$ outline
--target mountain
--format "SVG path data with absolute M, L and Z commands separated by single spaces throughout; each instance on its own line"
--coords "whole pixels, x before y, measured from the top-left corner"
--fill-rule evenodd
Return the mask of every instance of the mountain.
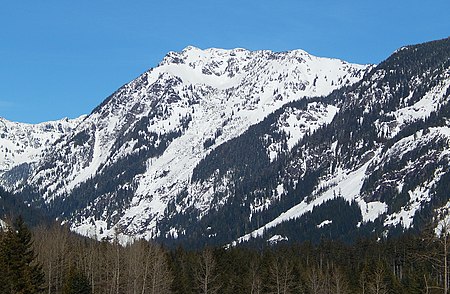
M 450 165 L 450 38 L 426 43 L 402 47 L 377 66 L 350 64 L 340 60 L 315 57 L 301 50 L 283 52 L 186 48 L 181 52 L 169 52 L 159 65 L 117 90 L 74 128 L 54 143 L 49 152 L 43 152 L 38 161 L 20 172 L 20 178 L 15 168 L 2 175 L 4 186 L 20 195 L 28 205 L 48 211 L 52 217 L 69 223 L 72 229 L 87 236 L 110 239 L 117 235 L 124 243 L 130 238 L 156 239 L 169 246 L 193 247 L 245 243 L 255 244 L 310 240 L 314 242 L 326 237 L 348 241 L 367 235 L 385 237 L 428 226 L 432 220 L 448 218 Z
M 335 238 L 350 241 L 365 235 L 391 236 L 409 230 L 418 230 L 431 223 L 433 216 L 444 218 L 448 216 L 447 209 L 450 192 L 447 185 L 449 178 L 449 144 L 450 46 L 450 39 L 402 47 L 386 60 L 372 69 L 357 83 L 338 89 L 328 96 L 297 101 L 284 105 L 261 122 L 252 126 L 240 136 L 226 142 L 208 154 L 194 169 L 190 185 L 171 202 L 164 218 L 159 225 L 162 231 L 170 232 L 159 240 L 172 244 L 186 244 L 196 247 L 206 243 L 211 244 L 270 242 L 273 238 L 294 241 L 318 241 L 322 238 Z M 330 122 L 310 131 L 303 132 L 302 126 L 311 126 L 311 119 L 306 125 L 300 122 L 314 109 L 337 109 Z M 202 207 L 197 204 L 198 195 L 210 191 L 210 202 Z M 290 141 L 291 133 L 296 133 L 296 140 Z
M 122 87 L 109 97 L 71 131 L 52 145 L 50 152 L 44 152 L 45 156 L 18 177 L 12 177 L 9 171 L 1 177 L 9 190 L 21 192 L 26 201 L 34 206 L 47 209 L 52 216 L 69 222 L 73 230 L 99 238 L 111 238 L 117 232 L 124 241 L 128 237 L 154 238 L 177 233 L 174 226 L 163 229 L 162 223 L 170 209 L 186 191 L 190 191 L 189 201 L 178 208 L 181 212 L 196 211 L 199 218 L 220 207 L 213 203 L 213 186 L 204 184 L 198 186 L 193 178 L 194 168 L 209 154 L 230 140 L 237 139 L 252 126 L 261 122 L 270 114 L 291 101 L 307 101 L 305 97 L 326 96 L 336 89 L 349 86 L 361 79 L 371 66 L 350 64 L 341 60 L 315 57 L 301 50 L 285 52 L 210 49 L 202 50 L 192 47 L 188 47 L 181 52 L 169 52 L 159 65 Z M 303 111 L 286 114 L 286 123 L 282 122 L 289 150 L 301 137 L 331 122 L 338 110 L 335 105 L 318 102 Z M 269 156 L 273 162 L 282 147 L 274 141 Z M 4 181 L 12 178 L 18 181 Z
M 0 117 L 0 184 L 8 186 L 12 189 L 25 178 L 28 176 L 29 172 L 33 165 L 40 161 L 44 154 L 52 152 L 52 147 L 55 142 L 65 135 L 71 132 L 84 118 L 84 115 L 76 119 L 66 119 L 35 124 L 28 124 L 9 121 Z M 11 220 L 18 215 L 22 215 L 29 225 L 35 225 L 51 221 L 46 216 L 46 211 L 41 211 L 30 206 L 30 204 L 19 195 L 12 195 L 0 187 L 0 217 L 4 216 Z M 0 226 L 2 226 L 2 220 L 0 220 Z
M 388 236 L 409 230 L 417 230 L 430 223 L 435 215 L 440 219 L 448 218 L 449 193 L 448 182 L 450 178 L 449 159 L 450 140 L 449 115 L 450 81 L 450 38 L 401 48 L 386 60 L 369 71 L 362 80 L 349 87 L 342 88 L 325 97 L 286 105 L 259 124 L 253 126 L 238 139 L 229 141 L 213 151 L 195 168 L 191 186 L 205 187 L 210 183 L 214 184 L 213 202 L 221 204 L 220 209 L 210 212 L 198 222 L 189 221 L 197 216 L 196 210 L 180 213 L 177 205 L 190 202 L 193 198 L 190 188 L 177 199 L 165 220 L 167 229 L 176 222 L 175 232 L 182 231 L 173 242 L 191 242 L 193 246 L 206 242 L 222 244 L 235 237 L 235 243 L 252 242 L 256 239 L 269 240 L 275 236 L 281 236 L 292 241 L 319 240 L 324 237 L 338 238 L 348 241 L 365 234 Z M 290 120 L 285 118 L 294 113 L 304 113 L 319 105 L 330 105 L 339 109 L 331 122 L 304 136 L 290 150 L 287 140 L 280 131 Z M 279 150 L 277 160 L 270 161 L 273 148 Z M 245 150 L 241 147 L 245 141 Z

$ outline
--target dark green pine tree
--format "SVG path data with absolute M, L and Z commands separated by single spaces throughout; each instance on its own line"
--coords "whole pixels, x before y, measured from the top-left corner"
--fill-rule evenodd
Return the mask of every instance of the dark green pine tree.
M 35 254 L 33 248 L 32 234 L 25 224 L 22 218 L 18 217 L 12 226 L 8 227 L 0 241 L 0 277 L 1 275 L 0 293 L 42 293 L 44 290 L 44 274 L 41 265 L 37 263 Z
M 92 292 L 90 283 L 88 277 L 82 272 L 74 267 L 73 266 L 70 270 L 65 283 L 63 290 L 63 294 L 91 294 Z

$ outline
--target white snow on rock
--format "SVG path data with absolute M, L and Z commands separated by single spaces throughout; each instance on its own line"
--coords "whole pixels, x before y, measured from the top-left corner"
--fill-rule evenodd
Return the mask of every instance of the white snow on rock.
M 326 201 L 331 200 L 337 197 L 341 197 L 350 202 L 350 201 L 355 200 L 360 207 L 364 222 L 372 221 L 387 210 L 386 204 L 379 202 L 372 202 L 366 203 L 364 199 L 360 196 L 360 191 L 366 175 L 366 171 L 372 160 L 369 161 L 353 172 L 341 171 L 343 170 L 338 171 L 336 176 L 329 180 L 318 185 L 320 187 L 331 187 L 322 193 L 317 192 L 313 193 L 313 200 L 309 201 L 306 199 L 286 211 L 268 223 L 252 232 L 237 239 L 233 244 L 234 245 L 250 239 L 262 236 L 265 230 L 272 228 L 283 222 L 301 217 L 303 215 L 307 212 L 312 211 L 315 207 L 320 205 Z
M 8 227 L 7 223 L 1 219 L 0 220 L 0 231 L 3 231 L 7 229 Z
M 149 238 L 159 233 L 155 231 L 155 225 L 163 216 L 168 203 L 188 184 L 195 166 L 212 150 L 222 143 L 240 135 L 252 125 L 261 121 L 268 115 L 288 102 L 314 96 L 326 96 L 335 89 L 358 82 L 370 67 L 366 65 L 351 64 L 341 60 L 317 57 L 300 50 L 286 52 L 250 51 L 243 49 L 224 50 L 215 48 L 203 50 L 190 46 L 179 52 L 169 52 L 159 65 L 122 87 L 84 119 L 41 160 L 28 182 L 32 187 L 39 187 L 47 203 L 68 194 L 79 185 L 101 173 L 107 167 L 133 152 L 137 142 L 133 141 L 118 144 L 121 138 L 136 126 L 140 119 L 148 118 L 148 124 L 139 134 L 144 137 L 150 132 L 162 135 L 182 130 L 182 118 L 187 117 L 191 118 L 189 125 L 167 147 L 162 155 L 148 159 L 145 172 L 136 176 L 124 189 L 137 185 L 133 198 L 126 207 L 113 213 L 121 218 L 111 226 L 106 227 L 101 223 L 111 216 L 104 214 L 100 220 L 87 216 L 98 201 L 83 209 L 78 220 L 71 223 L 72 229 L 88 235 L 106 236 L 113 237 L 117 230 L 126 235 Z M 288 144 L 291 148 L 306 132 L 310 132 L 330 122 L 339 109 L 311 102 L 306 113 L 292 113 L 282 130 L 290 135 Z M 209 210 L 212 198 L 212 187 L 191 185 L 188 192 L 191 198 L 178 209 L 185 209 L 190 206 L 200 210 L 202 215 Z M 214 138 L 213 143 L 206 148 L 204 144 L 206 138 Z M 101 195 L 103 199 L 114 195 Z M 48 168 L 46 162 L 52 162 Z M 161 142 L 154 142 L 155 146 Z
M 325 220 L 316 226 L 317 228 L 321 228 L 326 226 L 332 224 L 332 220 Z
M 20 164 L 34 162 L 38 161 L 41 157 L 43 152 L 57 140 L 74 129 L 86 116 L 82 116 L 76 119 L 64 119 L 56 121 L 52 121 L 36 124 L 31 124 L 12 122 L 0 117 L 0 174 Z
M 327 105 L 317 102 L 312 102 L 307 104 L 307 109 L 305 110 L 296 109 L 291 107 L 287 109 L 279 119 L 278 123 L 278 127 L 287 137 L 287 144 L 288 150 L 291 150 L 305 135 L 310 134 L 331 122 L 336 114 L 339 110 L 338 108 L 332 105 Z M 283 148 L 280 141 L 270 145 L 268 149 L 269 157 L 272 161 L 276 159 L 279 153 Z
M 273 236 L 269 239 L 267 241 L 270 245 L 274 245 L 278 243 L 283 241 L 287 241 L 289 240 L 288 238 L 281 235 L 275 235 Z
M 450 68 L 444 75 L 439 83 L 431 88 L 423 97 L 412 105 L 403 107 L 386 114 L 387 116 L 391 116 L 393 120 L 381 122 L 377 119 L 376 124 L 379 134 L 384 134 L 385 137 L 392 138 L 406 125 L 415 121 L 429 117 L 431 113 L 439 109 L 442 104 L 446 102 L 446 94 L 450 86 Z M 409 96 L 405 97 L 401 103 L 407 106 L 407 102 L 413 97 L 414 92 L 411 92 Z
M 442 168 L 436 170 L 432 180 L 428 181 L 412 190 L 407 191 L 409 198 L 407 205 L 401 207 L 400 211 L 388 215 L 384 223 L 387 226 L 394 226 L 399 224 L 405 228 L 410 228 L 412 225 L 414 216 L 421 208 L 422 204 L 431 201 L 430 189 L 440 180 L 442 175 L 447 171 Z M 428 133 L 420 132 L 402 139 L 391 147 L 381 160 L 396 156 L 401 158 L 404 154 L 411 150 L 418 149 L 426 143 L 437 141 L 437 138 L 442 137 L 447 138 L 448 146 L 439 156 L 440 159 L 450 157 L 450 127 L 436 127 L 434 128 L 430 128 Z M 404 166 L 404 169 L 411 169 L 411 164 Z M 399 183 L 399 192 L 403 187 L 402 183 Z

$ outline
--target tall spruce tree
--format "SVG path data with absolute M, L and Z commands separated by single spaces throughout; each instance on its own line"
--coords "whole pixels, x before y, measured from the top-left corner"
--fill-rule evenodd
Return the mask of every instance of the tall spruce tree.
M 4 232 L 0 242 L 0 276 L 2 276 L 0 286 L 0 293 L 43 293 L 44 275 L 41 265 L 36 261 L 36 256 L 33 247 L 32 235 L 21 217 L 15 220 L 13 224 L 7 228 L 6 232 Z

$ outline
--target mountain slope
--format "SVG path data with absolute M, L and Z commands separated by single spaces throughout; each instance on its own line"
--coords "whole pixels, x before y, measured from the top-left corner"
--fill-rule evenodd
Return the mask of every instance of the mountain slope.
M 54 145 L 54 152 L 49 153 L 34 167 L 26 184 L 17 189 L 38 205 L 45 205 L 57 217 L 62 217 L 71 223 L 73 229 L 87 235 L 95 235 L 99 238 L 113 236 L 116 229 L 125 236 L 140 236 L 148 238 L 166 234 L 156 227 L 163 218 L 168 204 L 188 186 L 194 167 L 209 153 L 223 143 L 239 136 L 252 125 L 259 122 L 286 103 L 306 97 L 327 95 L 333 90 L 359 81 L 369 67 L 347 63 L 340 60 L 315 57 L 301 50 L 281 53 L 266 51 L 249 51 L 242 49 L 227 50 L 215 49 L 201 50 L 190 46 L 180 53 L 170 52 L 159 65 L 118 90 L 100 105 L 69 134 Z M 332 105 L 319 104 L 303 116 L 304 133 L 330 122 L 338 109 Z M 199 190 L 193 201 L 208 212 L 210 192 Z M 288 143 L 291 148 L 299 138 L 298 134 L 293 134 Z M 276 145 L 270 156 L 276 157 Z
M 429 217 L 448 207 L 449 192 L 446 183 L 449 177 L 449 149 L 450 141 L 448 129 L 450 86 L 450 39 L 438 41 L 402 48 L 374 69 L 353 87 L 337 91 L 325 99 L 337 100 L 340 110 L 331 123 L 301 141 L 278 167 L 272 168 L 273 172 L 266 177 L 273 181 L 255 187 L 244 195 L 242 199 L 251 198 L 256 203 L 269 203 L 290 200 L 295 204 L 277 212 L 274 217 L 265 218 L 262 223 L 245 230 L 247 234 L 238 239 L 242 242 L 252 237 L 263 236 L 268 239 L 273 235 L 284 233 L 292 240 L 310 239 L 312 235 L 321 236 L 331 234 L 330 226 L 320 226 L 323 222 L 332 224 L 342 220 L 341 214 L 323 215 L 309 225 L 310 235 L 299 233 L 305 230 L 304 224 L 315 215 L 320 215 L 317 208 L 336 199 L 345 198 L 349 204 L 356 202 L 360 208 L 358 225 L 346 223 L 346 232 L 339 231 L 341 238 L 356 231 L 364 233 L 377 231 L 381 234 L 391 234 L 404 229 L 419 228 L 426 222 L 431 221 Z M 284 184 L 277 197 L 269 196 L 268 191 L 275 191 L 276 184 Z M 259 191 L 267 192 L 255 198 Z M 251 212 L 254 206 L 249 203 L 248 207 Z M 270 212 L 270 205 L 263 209 Z M 348 216 L 349 221 L 354 218 Z M 340 230 L 345 226 L 341 224 Z
M 0 173 L 10 169 L 14 166 L 26 162 L 37 161 L 41 152 L 45 147 L 53 144 L 58 139 L 65 134 L 71 131 L 84 117 L 73 120 L 65 119 L 57 121 L 46 122 L 34 125 L 30 124 L 12 122 L 0 117 Z
M 57 121 L 53 121 L 36 124 L 29 124 L 12 122 L 0 117 L 0 183 L 3 183 L 7 185 L 19 180 L 22 174 L 28 172 L 29 165 L 40 160 L 44 153 L 52 152 L 48 148 L 53 145 L 56 141 L 76 127 L 84 118 L 84 116 L 73 120 L 65 119 Z M 16 173 L 10 173 L 10 177 L 1 177 L 6 172 L 14 168 Z
M 14 195 L 6 191 L 0 187 L 0 230 L 6 228 L 6 224 L 3 220 L 11 221 L 20 216 L 24 219 L 27 224 L 31 226 L 36 226 L 40 225 L 49 224 L 54 221 L 46 215 L 46 211 L 42 211 L 31 206 L 27 203 L 18 195 Z
M 234 239 L 241 242 L 260 237 L 269 240 L 274 236 L 284 236 L 291 240 L 320 239 L 323 235 L 348 240 L 363 234 L 375 233 L 389 235 L 407 229 L 418 229 L 436 213 L 446 214 L 450 192 L 446 184 L 449 178 L 449 147 L 450 49 L 450 38 L 428 43 L 404 47 L 365 75 L 361 81 L 336 91 L 326 97 L 285 106 L 251 128 L 236 140 L 230 140 L 212 152 L 195 167 L 191 184 L 170 204 L 166 217 L 161 224 L 162 230 L 168 232 L 161 240 L 170 243 L 181 243 L 196 246 L 206 243 L 223 244 Z M 330 123 L 321 125 L 314 133 L 302 132 L 301 120 L 313 108 L 326 109 L 333 106 L 339 110 Z M 197 204 L 198 194 L 209 192 L 210 203 L 206 213 Z M 300 141 L 291 148 L 286 127 L 293 125 Z M 294 120 L 290 114 L 297 113 Z

